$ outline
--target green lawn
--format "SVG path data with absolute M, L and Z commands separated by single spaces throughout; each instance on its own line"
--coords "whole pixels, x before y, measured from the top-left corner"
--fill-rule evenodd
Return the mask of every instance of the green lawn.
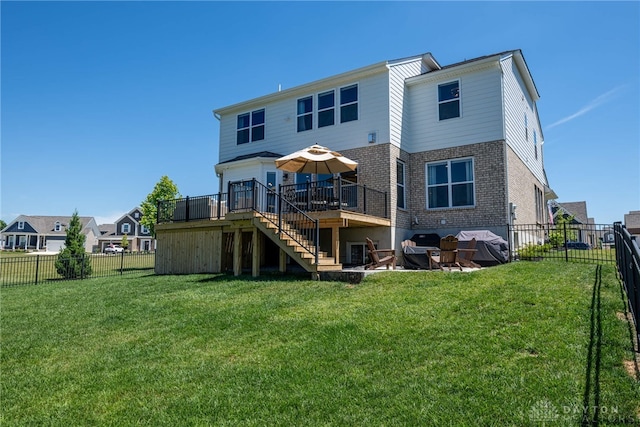
M 382 272 L 369 276 L 359 285 L 268 277 L 257 280 L 219 275 L 157 276 L 137 275 L 1 289 L 1 426 L 17 425 L 282 426 L 318 425 L 397 426 L 581 425 L 583 407 L 589 420 L 602 425 L 634 425 L 640 412 L 640 385 L 627 374 L 622 362 L 633 358 L 630 327 L 621 318 L 625 307 L 613 267 L 545 261 L 514 263 L 471 273 L 425 272 Z
M 1 252 L 0 257 L 0 286 L 9 286 L 29 284 L 34 284 L 36 280 L 36 269 L 38 283 L 45 283 L 62 279 L 61 275 L 57 272 L 55 264 L 58 256 L 54 255 L 25 254 L 24 252 Z M 91 277 L 100 277 L 118 275 L 122 272 L 126 273 L 143 270 L 152 271 L 155 263 L 155 253 L 134 252 L 130 253 L 112 255 L 102 254 L 87 254 L 92 270 Z

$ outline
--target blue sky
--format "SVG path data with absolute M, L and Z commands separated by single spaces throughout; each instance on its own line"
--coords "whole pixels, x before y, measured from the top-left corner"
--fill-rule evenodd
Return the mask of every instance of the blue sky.
M 378 62 L 431 52 L 442 66 L 511 49 L 522 49 L 541 97 L 538 108 L 543 128 L 545 165 L 550 184 L 563 202 L 587 201 L 588 212 L 599 224 L 623 220 L 623 214 L 640 209 L 640 2 L 158 2 L 1 2 L 1 216 L 7 223 L 19 215 L 70 215 L 75 208 L 83 216 L 95 216 L 99 223 L 112 222 L 142 202 L 162 175 L 168 175 L 185 195 L 203 195 L 218 192 L 214 166 L 218 160 L 219 128 L 211 110 L 294 86 Z

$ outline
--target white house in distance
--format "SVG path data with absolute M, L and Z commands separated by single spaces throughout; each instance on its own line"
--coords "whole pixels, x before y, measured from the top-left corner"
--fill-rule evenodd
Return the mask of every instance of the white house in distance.
M 330 179 L 333 200 L 313 201 L 309 198 L 298 205 L 310 216 L 319 220 L 319 250 L 333 258 L 333 268 L 340 268 L 342 264 L 363 264 L 365 237 L 370 237 L 379 247 L 400 249 L 400 242 L 418 233 L 455 234 L 462 230 L 487 229 L 507 239 L 508 224 L 547 224 L 546 200 L 556 197 L 549 185 L 544 168 L 543 137 L 536 104 L 539 94 L 521 50 L 512 50 L 444 66 L 438 63 L 431 53 L 382 62 L 214 110 L 214 115 L 220 121 L 219 162 L 215 167 L 220 183 L 219 191 L 229 213 L 238 207 L 238 196 L 247 194 L 248 184 L 258 192 L 258 183 L 272 189 L 295 189 L 299 194 L 304 187 Z M 158 254 L 164 272 L 190 272 L 219 271 L 224 268 L 224 246 L 231 247 L 234 216 L 215 216 L 212 208 L 205 231 L 212 233 L 211 258 L 192 264 L 177 254 L 189 253 L 190 246 L 203 244 L 200 237 L 187 238 L 187 233 L 205 233 L 204 222 L 199 228 L 193 223 L 157 224 Z M 318 143 L 358 162 L 357 170 L 340 176 L 316 176 L 284 172 L 276 168 L 274 159 Z M 286 252 L 286 246 L 255 220 L 242 231 L 254 233 L 254 246 L 270 252 L 269 240 Z M 243 244 L 236 243 L 233 271 L 239 274 Z M 253 264 L 253 274 L 266 262 L 263 256 Z M 345 202 L 344 183 L 351 186 L 349 194 L 353 201 Z M 310 261 L 309 271 L 320 269 L 319 262 Z M 374 210 L 372 190 L 385 197 L 377 197 Z M 176 237 L 179 230 L 184 233 L 180 239 Z
M 7 225 L 1 233 L 3 246 L 4 250 L 14 250 L 19 249 L 52 252 L 58 252 L 63 249 L 66 237 L 66 230 L 71 220 L 71 216 L 36 216 L 20 215 L 13 221 Z M 79 217 L 82 228 L 82 233 L 86 236 L 85 247 L 85 252 L 92 252 L 93 246 L 97 244 L 97 239 L 100 234 L 99 229 L 94 217 Z

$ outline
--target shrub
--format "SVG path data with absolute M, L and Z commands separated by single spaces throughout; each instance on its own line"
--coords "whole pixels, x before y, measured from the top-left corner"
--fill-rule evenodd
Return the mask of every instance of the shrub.
M 539 259 L 543 258 L 545 253 L 551 249 L 551 244 L 536 245 L 538 244 L 530 244 L 525 246 L 518 251 L 519 258 L 523 260 L 530 260 Z

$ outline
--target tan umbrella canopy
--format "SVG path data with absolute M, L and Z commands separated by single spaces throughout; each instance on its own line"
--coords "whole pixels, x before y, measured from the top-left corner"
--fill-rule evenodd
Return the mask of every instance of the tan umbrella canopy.
M 277 168 L 285 171 L 299 173 L 326 174 L 331 174 L 343 172 L 354 171 L 357 166 L 357 162 L 349 159 L 336 152 L 332 151 L 325 147 L 318 145 L 314 145 L 275 160 Z

